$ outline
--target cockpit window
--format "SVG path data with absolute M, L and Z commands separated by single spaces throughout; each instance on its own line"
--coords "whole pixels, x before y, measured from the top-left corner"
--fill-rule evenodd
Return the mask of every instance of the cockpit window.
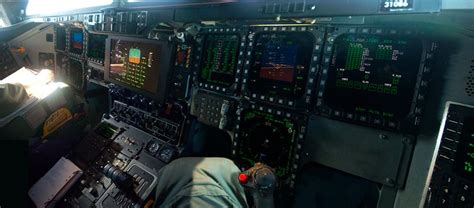
M 73 10 L 93 7 L 100 6 L 104 6 L 112 4 L 113 0 L 83 0 L 79 1 L 71 0 L 29 0 L 28 4 L 26 8 L 26 15 L 28 16 L 37 15 L 41 15 L 59 13 Z
M 0 17 L 0 28 L 3 27 L 7 26 L 6 25 L 5 20 L 4 22 L 3 17 Z

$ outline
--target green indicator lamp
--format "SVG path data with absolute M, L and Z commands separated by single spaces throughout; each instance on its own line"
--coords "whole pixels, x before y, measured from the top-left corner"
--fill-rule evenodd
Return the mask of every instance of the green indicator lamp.
M 465 161 L 464 164 L 464 170 L 467 172 L 472 172 L 473 171 L 473 167 L 470 162 Z

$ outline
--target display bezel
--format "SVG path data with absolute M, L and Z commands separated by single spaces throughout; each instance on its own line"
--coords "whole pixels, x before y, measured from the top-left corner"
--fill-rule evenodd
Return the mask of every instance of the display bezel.
M 72 26 L 69 26 L 67 30 L 67 35 L 66 40 L 67 38 L 67 43 L 66 47 L 68 52 L 71 56 L 75 56 L 77 58 L 83 59 L 85 52 L 86 54 L 87 49 L 86 36 L 83 28 L 76 27 Z M 73 32 L 79 32 L 77 31 L 81 31 L 82 35 L 82 49 L 81 53 L 78 53 L 74 50 L 80 50 L 78 49 L 74 49 L 71 44 L 72 44 L 71 36 Z
M 85 65 L 83 61 L 77 58 L 73 57 L 68 57 L 67 64 L 67 72 L 66 82 L 72 86 L 77 90 L 81 91 L 84 90 L 85 84 L 85 78 L 86 80 L 85 73 Z M 75 61 L 79 63 L 81 66 L 82 74 L 80 86 L 76 85 L 71 78 L 70 72 L 71 68 L 70 63 L 71 61 Z
M 194 72 L 193 81 L 195 85 L 201 88 L 221 93 L 232 95 L 236 95 L 239 93 L 240 89 L 241 73 L 244 60 L 244 55 L 247 38 L 248 28 L 226 27 L 212 27 L 208 28 L 202 28 L 196 38 L 196 43 L 195 45 L 196 49 L 194 55 Z M 206 82 L 199 79 L 200 68 L 202 64 L 202 60 L 204 55 L 204 47 L 206 36 L 211 35 L 230 35 L 235 34 L 239 36 L 239 43 L 237 63 L 236 65 L 234 77 L 234 83 L 227 87 L 211 83 Z
M 86 52 L 86 56 L 88 61 L 93 63 L 96 64 L 103 66 L 105 61 L 106 52 L 105 50 L 105 46 L 107 41 L 108 35 L 106 34 L 99 33 L 95 33 L 87 32 L 85 38 L 85 42 L 87 51 Z M 104 59 L 102 60 L 90 57 L 90 46 L 91 36 L 93 36 L 94 35 L 105 36 L 104 45 Z
M 172 53 L 174 50 L 174 45 L 167 41 L 162 41 L 147 39 L 129 37 L 119 36 L 109 36 L 106 40 L 105 54 L 104 77 L 105 81 L 112 83 L 131 90 L 136 92 L 141 93 L 152 98 L 158 102 L 164 102 L 166 98 L 168 88 L 167 90 L 168 77 L 171 64 L 172 60 Z M 159 64 L 158 68 L 160 69 L 158 81 L 156 84 L 157 86 L 157 92 L 151 92 L 141 89 L 130 86 L 128 84 L 120 82 L 110 78 L 109 74 L 110 68 L 111 44 L 112 40 L 121 40 L 135 42 L 133 41 L 147 44 L 162 45 L 162 50 L 161 59 L 158 64 Z
M 282 106 L 301 109 L 301 108 L 306 109 L 314 102 L 312 98 L 315 92 L 314 89 L 317 79 L 317 74 L 319 70 L 321 59 L 324 43 L 325 31 L 325 27 L 303 26 L 264 26 L 262 27 L 252 27 L 251 32 L 248 36 L 247 48 L 245 61 L 242 78 L 242 91 L 245 96 L 253 100 L 258 100 Z M 253 58 L 255 52 L 254 47 L 257 36 L 262 33 L 303 33 L 301 32 L 310 34 L 313 36 L 314 40 L 313 48 L 309 65 L 306 83 L 303 95 L 297 98 L 288 98 L 284 96 L 274 95 L 270 95 L 258 92 L 254 92 L 249 89 L 250 70 Z
M 68 35 L 67 28 L 65 26 L 55 25 L 54 28 L 54 47 L 56 51 L 62 52 L 66 52 L 68 47 L 67 45 L 68 45 L 67 37 Z M 59 39 L 58 34 L 58 30 L 64 30 L 64 36 L 62 41 L 64 41 L 64 47 L 63 49 L 57 48 L 59 47 L 58 44 Z
M 432 57 L 437 44 L 420 36 L 421 32 L 414 29 L 409 29 L 369 27 L 336 27 L 333 31 L 327 34 L 323 57 L 321 74 L 318 81 L 318 89 L 317 100 L 315 110 L 319 115 L 330 118 L 347 122 L 394 131 L 411 132 L 416 132 L 421 121 L 421 116 L 428 84 L 427 76 L 430 74 L 431 68 L 429 63 Z M 345 34 L 386 35 L 392 37 L 403 37 L 416 38 L 420 40 L 422 45 L 422 52 L 420 55 L 420 61 L 417 69 L 417 79 L 414 88 L 414 92 L 410 102 L 411 104 L 409 112 L 404 118 L 398 119 L 390 119 L 369 114 L 365 114 L 350 112 L 343 112 L 339 109 L 333 109 L 324 100 L 325 89 L 334 47 L 334 43 L 337 38 Z

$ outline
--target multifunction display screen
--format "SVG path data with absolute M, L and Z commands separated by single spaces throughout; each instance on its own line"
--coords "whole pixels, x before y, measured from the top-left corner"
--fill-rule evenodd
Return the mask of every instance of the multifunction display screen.
M 328 77 L 325 83 L 324 102 L 333 109 L 341 110 L 347 113 L 356 113 L 380 116 L 387 118 L 402 119 L 408 115 L 411 107 L 417 81 L 423 49 L 421 40 L 414 38 L 377 35 L 359 34 L 345 34 L 340 36 L 335 40 L 333 53 L 328 72 Z

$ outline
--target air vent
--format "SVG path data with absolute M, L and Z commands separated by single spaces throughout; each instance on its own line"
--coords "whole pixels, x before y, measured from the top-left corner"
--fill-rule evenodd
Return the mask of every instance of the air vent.
M 474 96 L 474 60 L 472 60 L 469 73 L 467 78 L 466 87 L 465 89 L 468 96 Z

